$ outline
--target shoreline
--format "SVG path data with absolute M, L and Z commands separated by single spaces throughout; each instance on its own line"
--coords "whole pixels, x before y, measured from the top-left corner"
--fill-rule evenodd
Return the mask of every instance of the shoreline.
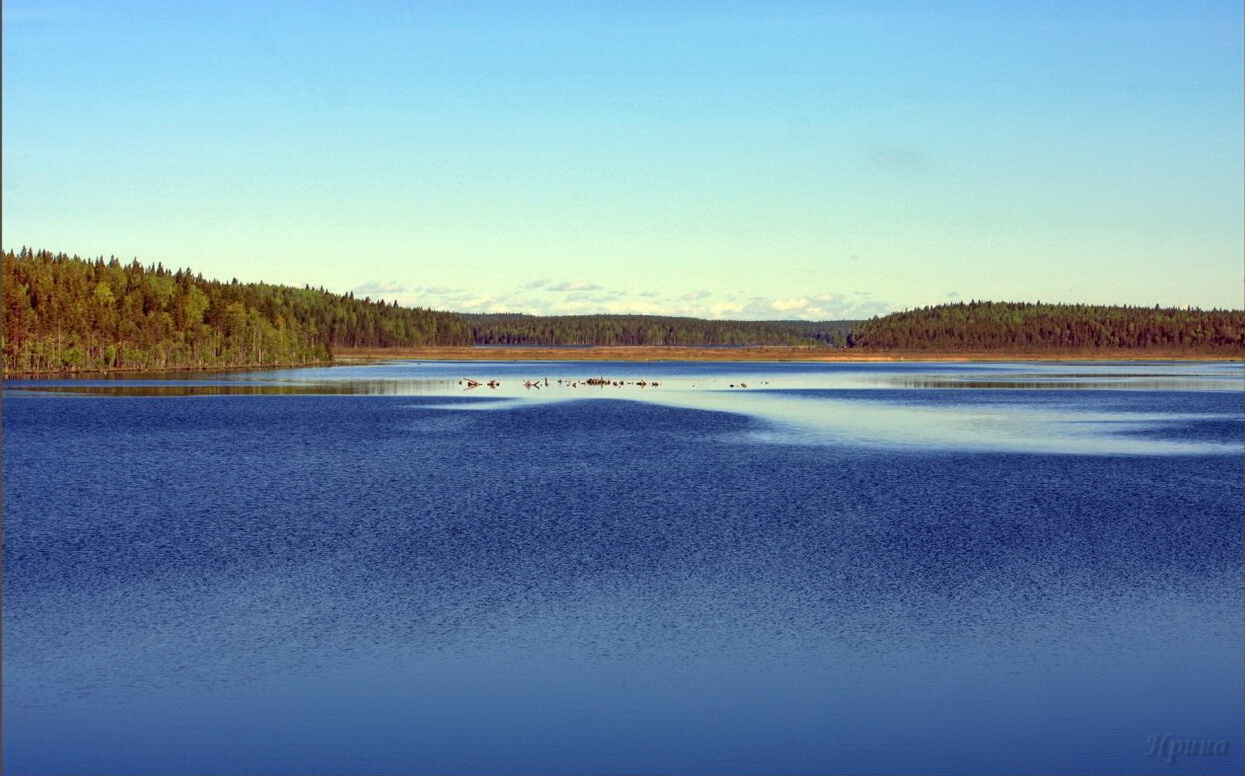
M 3 379 L 61 379 L 81 377 L 152 375 L 194 375 L 206 373 L 237 372 L 245 372 L 269 369 L 287 369 L 321 367 L 338 365 L 339 361 L 335 360 L 284 364 L 253 364 L 210 366 L 178 366 L 163 368 L 142 367 L 103 369 L 81 369 L 58 371 L 42 370 L 3 372 Z
M 1128 350 L 1114 352 L 1092 351 L 983 351 L 961 352 L 931 351 L 872 351 L 790 346 L 691 347 L 673 346 L 516 346 L 437 346 L 433 347 L 338 348 L 330 361 L 289 364 L 256 364 L 208 367 L 174 367 L 157 370 L 146 368 L 99 370 L 3 372 L 3 379 L 63 379 L 116 376 L 194 374 L 353 365 L 399 359 L 476 362 L 485 361 L 545 361 L 700 362 L 884 363 L 921 362 L 971 363 L 976 362 L 1196 362 L 1245 363 L 1245 355 Z
M 663 361 L 745 361 L 822 363 L 845 362 L 997 362 L 1020 361 L 1082 361 L 1086 362 L 1143 361 L 1238 362 L 1245 360 L 1245 355 L 1127 350 L 1115 352 L 1091 351 L 974 351 L 970 352 L 922 351 L 873 351 L 781 346 L 707 347 L 655 346 L 484 347 L 445 347 L 397 348 L 341 348 L 334 352 L 334 362 L 339 364 L 398 359 L 458 361 L 610 361 L 646 362 Z

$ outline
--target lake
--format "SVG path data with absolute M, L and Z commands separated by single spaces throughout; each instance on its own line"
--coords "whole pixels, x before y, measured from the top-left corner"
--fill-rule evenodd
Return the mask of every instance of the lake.
M 4 382 L 4 771 L 11 774 L 658 773 L 1239 774 L 1243 766 L 1242 427 L 1245 374 L 1240 363 L 829 364 L 398 361 L 367 365 L 207 375 Z

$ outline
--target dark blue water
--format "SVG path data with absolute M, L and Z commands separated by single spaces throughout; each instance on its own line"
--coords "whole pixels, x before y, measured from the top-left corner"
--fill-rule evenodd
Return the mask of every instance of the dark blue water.
M 758 367 L 746 395 L 727 367 L 643 366 L 666 390 L 570 393 L 505 386 L 493 395 L 462 389 L 447 365 L 370 367 L 365 379 L 406 386 L 362 394 L 133 396 L 22 392 L 34 384 L 10 383 L 4 402 L 4 757 L 5 773 L 1238 773 L 1242 766 L 1242 396 L 1236 382 L 1203 385 L 1174 367 L 1124 391 L 1081 374 L 1023 373 L 1025 384 L 1049 378 L 1058 388 L 912 388 L 910 367 L 853 383 L 834 367 Z M 930 380 L 996 380 L 999 371 L 955 368 Z M 359 375 L 314 373 L 308 384 L 349 383 Z M 1210 742 L 1188 754 L 1170 741 Z

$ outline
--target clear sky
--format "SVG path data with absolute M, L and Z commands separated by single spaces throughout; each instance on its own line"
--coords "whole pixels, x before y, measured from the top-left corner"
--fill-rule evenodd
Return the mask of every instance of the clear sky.
M 309 285 L 439 309 L 544 313 L 634 312 L 741 318 L 852 318 L 957 299 L 1243 307 L 1243 8 L 1240 0 L 1105 0 L 610 2 L 353 2 L 5 0 L 3 28 L 3 244 L 193 268 L 206 277 Z

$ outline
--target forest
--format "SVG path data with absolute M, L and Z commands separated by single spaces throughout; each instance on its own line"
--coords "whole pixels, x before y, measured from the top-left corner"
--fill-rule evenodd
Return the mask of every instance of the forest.
M 540 316 L 518 314 L 470 315 L 413 308 L 303 287 L 207 280 L 187 269 L 175 270 L 100 257 L 92 260 L 26 248 L 3 253 L 3 365 L 6 373 L 45 373 L 289 365 L 329 362 L 335 349 L 483 345 L 844 345 L 854 322 L 724 321 L 641 315 Z
M 25 248 L 3 253 L 3 366 L 5 373 L 46 373 L 293 365 L 330 362 L 336 349 L 457 346 L 790 346 L 868 351 L 944 352 L 1140 352 L 1238 357 L 1245 354 L 1245 311 L 1023 303 L 974 302 L 940 305 L 876 317 L 867 321 L 733 321 L 645 315 L 540 316 L 523 314 L 468 314 L 413 308 L 305 287 L 207 280 L 189 270 L 100 258 L 89 260 Z
M 826 322 L 710 320 L 693 318 L 644 315 L 607 315 L 539 316 L 521 314 L 465 314 L 471 328 L 474 343 L 478 345 L 533 346 L 637 346 L 650 345 L 692 347 L 701 346 L 792 346 L 844 345 L 856 321 L 832 321 Z
M 974 302 L 927 307 L 874 318 L 854 326 L 847 346 L 875 350 L 970 352 L 1001 350 L 1020 353 L 1035 351 L 1133 350 L 1231 356 L 1245 354 L 1245 311 L 1053 304 Z
M 3 253 L 3 363 L 5 372 L 58 372 L 194 368 L 305 364 L 330 361 L 334 347 L 374 347 L 471 344 L 470 330 L 459 315 L 414 309 L 308 288 L 208 280 L 187 270 L 170 271 L 159 265 L 124 264 L 116 258 L 87 260 L 25 248 Z

